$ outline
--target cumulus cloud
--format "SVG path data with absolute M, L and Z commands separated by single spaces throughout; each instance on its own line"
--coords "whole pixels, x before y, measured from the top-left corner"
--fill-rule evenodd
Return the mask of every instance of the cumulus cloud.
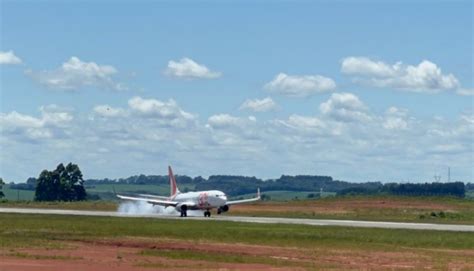
M 28 70 L 27 74 L 41 84 L 49 88 L 67 91 L 77 90 L 84 87 L 94 87 L 115 90 L 124 90 L 127 88 L 122 84 L 114 81 L 113 76 L 118 73 L 115 67 L 108 65 L 100 65 L 94 62 L 84 62 L 77 57 L 73 56 L 59 68 L 55 70 L 37 71 L 39 72 Z
M 350 93 L 333 93 L 329 99 L 325 102 L 321 104 L 319 108 L 322 113 L 327 116 L 335 119 L 341 121 L 365 121 L 370 120 L 370 117 L 367 113 L 367 108 L 363 102 L 355 95 Z
M 319 75 L 290 75 L 283 73 L 279 73 L 273 80 L 265 84 L 264 88 L 272 92 L 278 93 L 284 95 L 292 97 L 305 97 L 319 93 L 331 91 L 336 88 L 336 83 L 330 78 Z
M 139 97 L 134 97 L 128 101 L 128 105 L 132 111 L 146 117 L 162 119 L 175 120 L 180 120 L 189 121 L 194 119 L 195 117 L 193 114 L 186 112 L 180 108 L 176 102 L 172 99 L 170 99 L 166 102 L 154 99 L 146 99 Z
M 263 99 L 248 99 L 240 106 L 240 110 L 248 110 L 256 112 L 266 112 L 275 109 L 277 105 L 276 104 L 270 97 L 267 97 Z
M 241 128 L 246 125 L 250 123 L 256 123 L 256 119 L 253 115 L 247 118 L 243 118 L 232 116 L 228 114 L 215 114 L 217 115 L 213 115 L 208 118 L 208 127 L 217 128 L 215 129 L 224 128 L 233 128 L 237 127 Z
M 258 129 L 257 120 L 254 116 L 244 117 L 238 117 L 227 114 L 217 114 L 209 117 L 206 125 L 205 125 L 208 136 L 205 137 L 210 147 L 217 148 L 220 153 L 225 149 L 239 149 L 239 151 L 233 154 L 229 153 L 230 156 L 243 156 L 247 153 L 254 153 L 259 151 L 261 147 L 261 131 Z
M 41 117 L 35 117 L 13 111 L 9 113 L 0 113 L 0 125 L 2 134 L 13 136 L 13 138 L 21 140 L 32 140 L 34 141 L 44 139 L 49 139 L 63 134 L 61 130 L 67 127 L 73 119 L 72 114 L 64 109 L 54 105 L 40 107 Z
M 193 60 L 185 57 L 178 61 L 170 60 L 168 63 L 167 69 L 165 71 L 165 75 L 172 77 L 180 78 L 193 79 L 212 79 L 220 77 L 223 73 L 212 71 L 207 67 L 205 65 L 199 64 Z
M 409 176 L 411 180 L 431 178 L 433 170 L 430 166 L 448 161 L 457 167 L 457 171 L 467 177 L 472 167 L 472 135 L 474 131 L 474 115 L 467 111 L 456 120 L 415 118 L 404 108 L 392 107 L 381 113 L 371 112 L 360 98 L 350 93 L 335 93 L 312 114 L 291 114 L 287 117 L 265 120 L 223 113 L 212 115 L 200 122 L 196 115 L 191 122 L 186 116 L 185 111 L 173 100 L 163 101 L 138 97 L 130 98 L 128 106 L 122 108 L 103 105 L 94 106 L 92 114 L 98 118 L 73 117 L 70 110 L 54 106 L 41 107 L 38 116 L 14 112 L 0 114 L 0 145 L 5 153 L 15 154 L 5 162 L 21 173 L 21 168 L 8 161 L 41 161 L 45 156 L 57 161 L 74 156 L 88 174 L 100 174 L 105 177 L 124 177 L 135 172 L 156 173 L 156 169 L 179 160 L 180 172 L 185 172 L 184 168 L 194 169 L 193 174 L 209 175 L 219 173 L 254 175 L 260 177 L 284 174 L 326 174 L 351 180 L 372 176 L 376 179 L 391 180 L 400 177 Z M 23 141 L 42 143 L 25 145 Z M 187 126 L 175 125 L 176 121 Z M 45 168 L 41 163 L 37 168 Z M 116 157 L 128 157 L 123 160 Z
M 385 118 L 382 125 L 385 129 L 392 130 L 405 130 L 408 128 L 408 124 L 407 115 L 408 115 L 407 110 L 403 109 L 400 109 L 396 107 L 391 107 L 385 111 Z
M 313 136 L 317 136 L 334 133 L 338 131 L 334 131 L 330 128 L 328 123 L 323 120 L 319 117 L 315 116 L 304 116 L 296 114 L 292 114 L 285 120 L 278 119 L 271 122 L 278 129 L 280 128 L 285 129 L 285 132 L 293 136 L 301 136 L 307 134 L 312 134 Z
M 391 65 L 387 64 L 381 61 L 377 61 L 364 57 L 348 57 L 343 59 L 341 67 L 341 71 L 346 74 L 356 76 L 355 80 L 367 84 L 377 87 L 386 87 L 416 92 L 423 92 L 434 93 L 443 90 L 455 89 L 459 87 L 459 80 L 452 74 L 444 74 L 441 69 L 434 63 L 427 60 L 424 60 L 417 65 L 404 65 L 401 61 Z
M 396 75 L 396 71 L 400 69 L 402 63 L 398 62 L 391 66 L 381 61 L 375 61 L 365 57 L 348 57 L 343 59 L 341 69 L 342 73 L 353 75 L 364 75 L 382 77 L 387 77 Z
M 111 106 L 107 105 L 97 105 L 99 106 L 95 106 L 93 110 L 98 116 L 105 117 L 119 117 L 124 116 L 126 115 L 126 111 L 124 109 L 120 108 L 115 108 Z
M 93 113 L 92 120 L 96 115 L 112 122 L 112 119 L 131 120 L 132 125 L 143 125 L 143 123 L 148 123 L 155 126 L 181 128 L 188 127 L 195 122 L 197 116 L 185 111 L 179 106 L 177 102 L 172 99 L 165 101 L 150 98 L 150 99 L 137 96 L 128 100 L 128 107 L 126 108 L 113 107 L 109 105 L 98 105 L 93 108 Z
M 6 65 L 11 64 L 9 65 L 20 64 L 22 63 L 22 60 L 18 57 L 16 56 L 12 50 L 8 51 L 0 51 L 0 65 L 4 64 Z
M 238 124 L 240 120 L 240 118 L 232 116 L 228 114 L 219 114 L 215 115 L 212 115 L 212 116 L 208 118 L 208 124 L 212 126 L 217 128 L 222 127 L 234 126 Z

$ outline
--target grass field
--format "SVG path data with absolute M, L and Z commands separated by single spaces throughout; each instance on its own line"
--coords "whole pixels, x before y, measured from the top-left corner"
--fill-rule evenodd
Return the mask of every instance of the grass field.
M 263 201 L 253 204 L 232 206 L 230 212 L 224 215 L 263 216 L 274 217 L 341 219 L 387 221 L 421 222 L 426 223 L 474 224 L 474 200 L 445 197 L 427 197 L 423 198 L 417 197 L 375 196 L 366 197 L 358 196 L 346 197 L 328 197 L 310 200 L 293 200 L 284 202 L 268 201 Z M 118 209 L 119 201 L 97 201 L 75 202 L 32 202 L 27 201 L 21 202 L 9 201 L 0 203 L 0 207 L 52 208 L 59 209 L 92 210 L 114 211 Z
M 381 270 L 430 268 L 436 270 L 454 269 L 467 270 L 474 268 L 474 234 L 450 232 L 331 227 L 322 227 L 291 225 L 268 225 L 216 221 L 160 220 L 141 218 L 120 218 L 0 214 L 1 227 L 0 232 L 0 270 L 3 264 L 14 266 L 16 262 L 42 262 L 67 269 L 68 264 L 79 266 L 86 263 L 95 264 L 102 270 L 119 270 L 103 268 L 100 264 L 105 261 L 109 261 L 107 266 L 116 268 L 122 265 L 128 270 L 144 268 L 223 269 L 253 270 L 258 269 L 315 270 L 322 269 L 327 270 L 368 269 Z
M 22 190 L 10 189 L 10 185 L 4 185 L 2 189 L 2 190 L 5 195 L 5 199 L 9 200 L 10 201 L 18 201 L 16 200 L 25 201 L 29 201 L 33 200 L 34 196 L 34 191 L 26 190 Z
M 328 197 L 320 199 L 283 202 L 278 202 L 266 201 L 248 205 L 232 206 L 230 213 L 234 215 L 257 216 L 282 217 L 309 218 L 343 219 L 364 220 L 399 221 L 412 222 L 474 224 L 474 200 L 449 197 L 409 197 L 387 196 L 350 196 L 346 197 Z
M 466 194 L 466 198 L 471 199 L 473 199 L 474 201 L 474 191 L 470 190 L 472 191 L 467 191 Z

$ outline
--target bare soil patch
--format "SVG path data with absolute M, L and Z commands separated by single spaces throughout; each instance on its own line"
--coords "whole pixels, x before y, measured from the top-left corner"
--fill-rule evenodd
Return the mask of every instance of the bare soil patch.
M 30 249 L 0 250 L 0 270 L 27 271 L 50 270 L 54 271 L 65 270 L 103 270 L 107 271 L 138 270 L 194 270 L 198 269 L 207 270 L 304 270 L 308 269 L 355 270 L 420 270 L 424 269 L 439 270 L 474 270 L 473 250 L 449 250 L 411 249 L 404 251 L 385 251 L 360 248 L 348 249 L 320 247 L 316 244 L 311 248 L 285 247 L 239 244 L 232 244 L 198 241 L 189 241 L 166 239 L 127 238 L 118 240 L 106 239 L 90 241 L 77 241 L 65 243 L 64 249 Z M 243 262 L 227 262 L 184 258 L 180 259 L 159 256 L 161 251 L 192 252 L 200 252 L 212 255 L 220 254 L 254 257 L 261 259 L 269 259 L 266 263 Z M 157 251 L 155 255 L 141 255 L 144 250 Z M 449 256 L 443 262 L 437 259 L 441 254 Z M 271 261 L 279 261 L 277 265 Z

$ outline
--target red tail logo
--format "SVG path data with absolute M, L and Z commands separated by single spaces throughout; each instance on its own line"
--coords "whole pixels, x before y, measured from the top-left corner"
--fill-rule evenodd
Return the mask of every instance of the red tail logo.
M 169 173 L 170 191 L 170 197 L 172 197 L 179 193 L 179 190 L 177 186 L 175 177 L 172 170 L 171 166 L 169 166 L 168 169 Z

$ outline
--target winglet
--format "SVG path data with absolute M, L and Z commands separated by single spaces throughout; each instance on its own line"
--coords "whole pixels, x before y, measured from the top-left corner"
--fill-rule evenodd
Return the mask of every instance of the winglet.
M 257 198 L 260 199 L 261 199 L 260 189 L 258 186 L 257 191 Z

